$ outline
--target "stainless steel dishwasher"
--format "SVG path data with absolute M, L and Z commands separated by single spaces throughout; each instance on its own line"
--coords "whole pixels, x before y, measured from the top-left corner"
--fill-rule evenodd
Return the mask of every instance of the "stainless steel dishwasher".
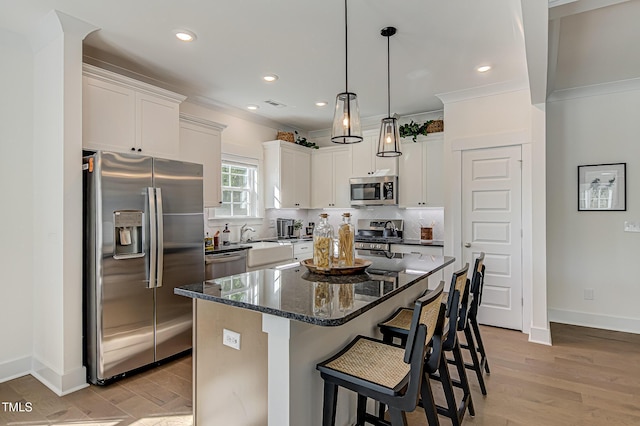
M 247 249 L 242 250 L 205 255 L 205 279 L 208 280 L 233 275 L 246 272 L 246 263 Z

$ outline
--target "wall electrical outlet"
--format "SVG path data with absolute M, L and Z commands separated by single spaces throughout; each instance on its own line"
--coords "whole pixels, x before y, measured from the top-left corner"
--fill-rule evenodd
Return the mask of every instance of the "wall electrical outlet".
M 625 221 L 624 224 L 624 231 L 627 232 L 640 232 L 640 222 L 636 221 Z
M 584 291 L 584 300 L 594 300 L 594 289 L 585 288 Z
M 227 329 L 223 329 L 223 345 L 228 346 L 237 350 L 240 350 L 240 341 L 241 337 L 240 333 L 234 332 Z
M 275 228 L 276 226 L 276 220 L 274 219 L 270 219 L 269 222 L 269 228 Z

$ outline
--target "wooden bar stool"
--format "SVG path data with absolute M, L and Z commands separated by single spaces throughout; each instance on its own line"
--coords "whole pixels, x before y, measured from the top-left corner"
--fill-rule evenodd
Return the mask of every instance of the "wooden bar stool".
M 466 374 L 464 362 L 457 337 L 457 331 L 462 306 L 461 302 L 463 294 L 469 291 L 469 284 L 467 274 L 469 267 L 468 262 L 462 269 L 453 273 L 450 289 L 447 300 L 445 317 L 448 322 L 445 326 L 445 335 L 442 347 L 442 355 L 437 375 L 434 371 L 429 372 L 430 377 L 441 382 L 447 403 L 447 407 L 436 406 L 438 413 L 449 417 L 454 425 L 460 425 L 467 409 L 473 417 L 475 413 L 469 385 Z M 406 338 L 407 332 L 407 319 L 412 313 L 412 308 L 401 308 L 379 326 L 385 342 L 392 342 L 394 338 L 399 338 L 403 343 Z M 453 362 L 458 370 L 459 381 L 452 381 L 447 366 L 446 352 L 451 352 L 453 356 Z M 454 384 L 462 388 L 463 396 L 459 407 L 456 402 L 453 388 Z M 382 416 L 384 412 L 384 406 L 381 405 L 378 415 Z
M 460 321 L 458 325 L 458 330 L 464 333 L 466 342 L 460 344 L 460 348 L 468 351 L 471 359 L 471 363 L 465 363 L 465 367 L 475 372 L 483 395 L 487 395 L 486 385 L 484 380 L 483 371 L 486 370 L 489 374 L 489 369 L 486 356 L 477 321 L 477 312 L 481 300 L 484 272 L 484 252 L 481 252 L 474 265 L 470 289 L 463 297 Z M 474 342 L 474 333 L 476 337 Z
M 438 421 L 430 386 L 424 375 L 425 358 L 438 324 L 443 322 L 444 314 L 441 304 L 444 283 L 442 281 L 438 287 L 416 301 L 405 348 L 364 336 L 358 336 L 341 351 L 329 359 L 318 364 L 317 367 L 324 381 L 323 426 L 334 426 L 337 400 L 338 386 L 343 387 L 358 393 L 358 425 L 363 426 L 365 421 L 380 425 L 407 426 L 406 412 L 414 411 L 421 396 L 426 415 Z M 365 412 L 366 398 L 371 398 L 389 406 L 391 424 Z
M 483 264 L 480 266 L 476 265 L 475 271 L 481 270 L 478 274 L 477 272 L 478 278 L 471 287 L 471 290 L 473 297 L 469 311 L 468 320 L 470 330 L 472 331 L 475 338 L 476 351 L 480 354 L 480 371 L 484 370 L 488 374 L 490 374 L 490 370 L 484 345 L 477 320 L 477 316 L 478 310 L 481 305 L 485 274 L 485 265 Z

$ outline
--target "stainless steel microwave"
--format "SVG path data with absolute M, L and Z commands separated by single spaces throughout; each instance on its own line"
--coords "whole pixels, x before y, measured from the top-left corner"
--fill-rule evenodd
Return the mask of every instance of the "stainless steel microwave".
M 384 205 L 397 205 L 398 180 L 398 176 L 369 176 L 371 177 L 353 178 L 350 179 L 350 188 L 351 206 L 357 206 Z

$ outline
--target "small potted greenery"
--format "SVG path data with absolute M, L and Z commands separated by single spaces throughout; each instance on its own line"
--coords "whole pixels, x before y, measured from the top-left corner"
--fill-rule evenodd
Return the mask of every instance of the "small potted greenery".
M 417 142 L 416 138 L 419 135 L 426 135 L 431 132 L 434 130 L 428 129 L 429 125 L 436 122 L 436 120 L 429 120 L 422 124 L 415 123 L 412 119 L 411 122 L 400 126 L 399 131 L 400 137 L 412 137 L 413 142 Z M 440 120 L 440 128 L 442 128 L 442 120 Z
M 301 230 L 303 226 L 303 221 L 301 220 L 295 220 L 294 223 L 294 236 L 299 238 L 301 234 Z
M 309 142 L 306 137 L 301 137 L 299 136 L 297 131 L 294 131 L 297 137 L 295 143 L 299 145 L 300 145 L 314 149 L 319 149 L 319 146 L 312 142 Z

